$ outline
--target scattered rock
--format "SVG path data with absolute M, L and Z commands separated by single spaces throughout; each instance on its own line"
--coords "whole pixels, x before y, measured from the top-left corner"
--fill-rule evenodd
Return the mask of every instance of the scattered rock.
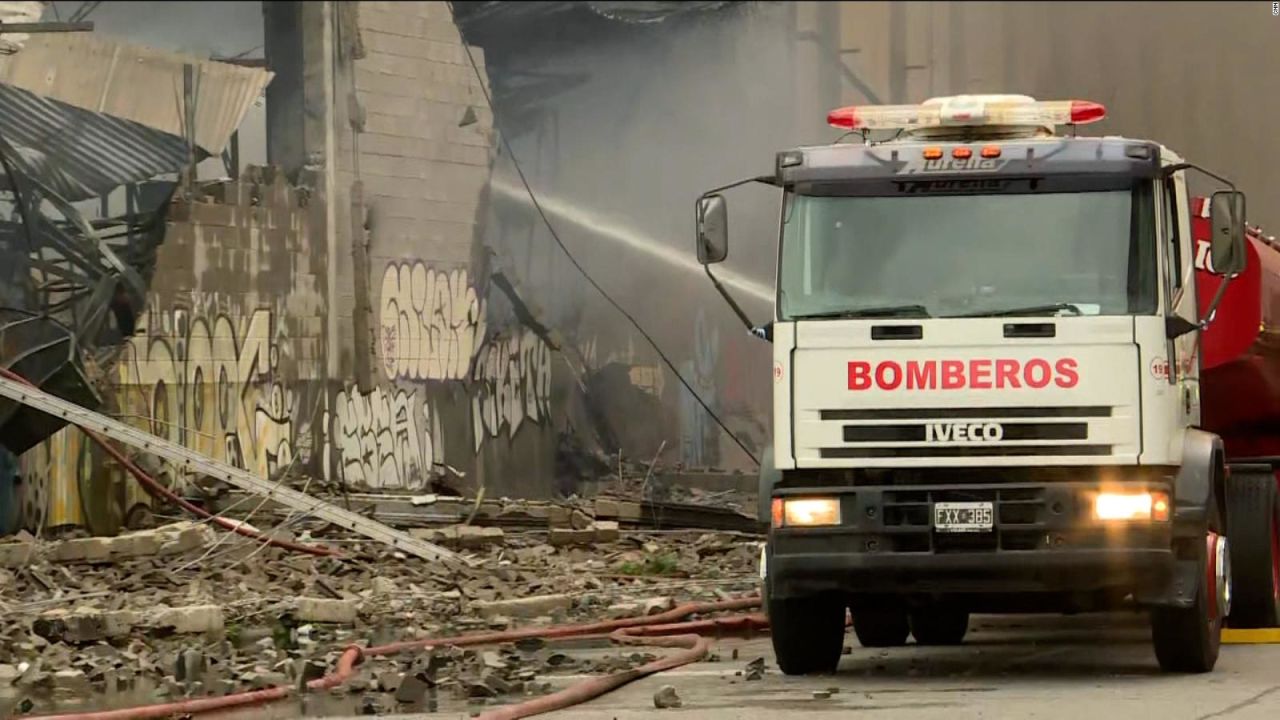
M 753 681 L 762 679 L 765 671 L 765 666 L 766 660 L 762 657 L 758 657 L 747 664 L 744 674 L 744 679 L 748 681 Z
M 653 699 L 655 708 L 660 709 L 670 709 L 682 707 L 682 700 L 677 693 L 676 689 L 671 685 L 664 685 L 654 694 Z
M 812 692 L 812 697 L 815 699 L 829 699 L 832 694 L 829 690 L 816 690 Z

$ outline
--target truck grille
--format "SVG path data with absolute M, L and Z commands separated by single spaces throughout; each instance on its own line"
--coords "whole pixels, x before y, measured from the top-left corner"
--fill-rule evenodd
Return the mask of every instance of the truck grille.
M 886 531 L 892 533 L 899 551 L 940 552 L 995 550 L 1029 550 L 1044 547 L 1046 522 L 1051 512 L 1055 515 L 1065 514 L 1070 521 L 1079 512 L 1075 506 L 1058 502 L 1053 508 L 1042 489 L 1010 488 L 1006 489 L 910 490 L 886 491 L 883 496 L 883 521 Z M 970 502 L 991 501 L 995 509 L 996 530 L 990 533 L 952 535 L 932 533 L 932 504 L 940 502 Z
M 1114 408 L 1107 406 L 1060 406 L 1053 407 L 921 408 L 821 410 L 819 416 L 824 423 L 839 423 L 843 445 L 818 448 L 820 458 L 828 459 L 871 458 L 954 458 L 1032 456 L 1108 456 L 1115 449 L 1111 443 L 1090 442 L 1090 420 L 1112 418 Z

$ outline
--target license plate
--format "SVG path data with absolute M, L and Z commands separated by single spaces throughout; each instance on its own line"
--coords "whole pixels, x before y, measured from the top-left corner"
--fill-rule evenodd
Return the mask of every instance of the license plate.
M 938 532 L 959 533 L 974 533 L 992 531 L 994 523 L 994 510 L 992 502 L 941 502 L 934 505 L 935 528 Z

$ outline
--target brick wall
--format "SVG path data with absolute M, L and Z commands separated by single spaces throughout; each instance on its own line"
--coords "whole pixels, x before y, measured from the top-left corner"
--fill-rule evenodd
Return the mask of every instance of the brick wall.
M 158 250 L 155 273 L 136 332 L 119 350 L 104 410 L 144 429 L 268 477 L 292 466 L 300 471 L 318 469 L 316 431 L 322 429 L 324 374 L 325 257 L 315 238 L 323 238 L 323 209 L 311 198 L 292 189 L 278 174 L 251 169 L 241 181 L 211 186 L 190 204 L 175 200 L 169 211 L 165 240 Z M 131 508 L 149 503 L 144 493 L 75 429 L 66 429 L 22 457 L 23 475 L 28 481 L 24 520 L 27 527 L 85 525 L 99 532 L 115 532 Z

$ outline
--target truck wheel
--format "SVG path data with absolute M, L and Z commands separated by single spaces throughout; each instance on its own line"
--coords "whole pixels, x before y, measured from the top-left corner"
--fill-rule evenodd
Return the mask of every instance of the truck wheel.
M 1228 535 L 1230 542 L 1233 591 L 1230 624 L 1238 628 L 1273 627 L 1280 623 L 1280 500 L 1274 475 L 1268 473 L 1236 474 L 1228 480 L 1226 490 Z
M 908 616 L 905 609 L 895 608 L 872 607 L 866 608 L 857 607 L 852 609 L 852 622 L 855 634 L 863 647 L 870 648 L 896 647 L 905 645 L 910 631 Z
M 799 675 L 835 672 L 842 654 L 846 611 L 845 604 L 840 597 L 819 596 L 811 598 L 768 599 L 768 614 L 772 644 L 779 668 L 787 675 Z
M 1154 649 L 1161 669 L 1166 672 L 1203 673 L 1213 670 L 1219 654 L 1221 633 L 1225 614 L 1220 608 L 1229 611 L 1231 601 L 1230 560 L 1227 538 L 1209 530 L 1204 543 L 1197 543 L 1196 553 L 1199 561 L 1198 586 L 1194 603 L 1189 608 L 1157 607 L 1151 610 L 1151 625 Z
M 967 633 L 969 612 L 944 606 L 929 606 L 910 611 L 910 624 L 911 632 L 918 645 L 959 645 Z

